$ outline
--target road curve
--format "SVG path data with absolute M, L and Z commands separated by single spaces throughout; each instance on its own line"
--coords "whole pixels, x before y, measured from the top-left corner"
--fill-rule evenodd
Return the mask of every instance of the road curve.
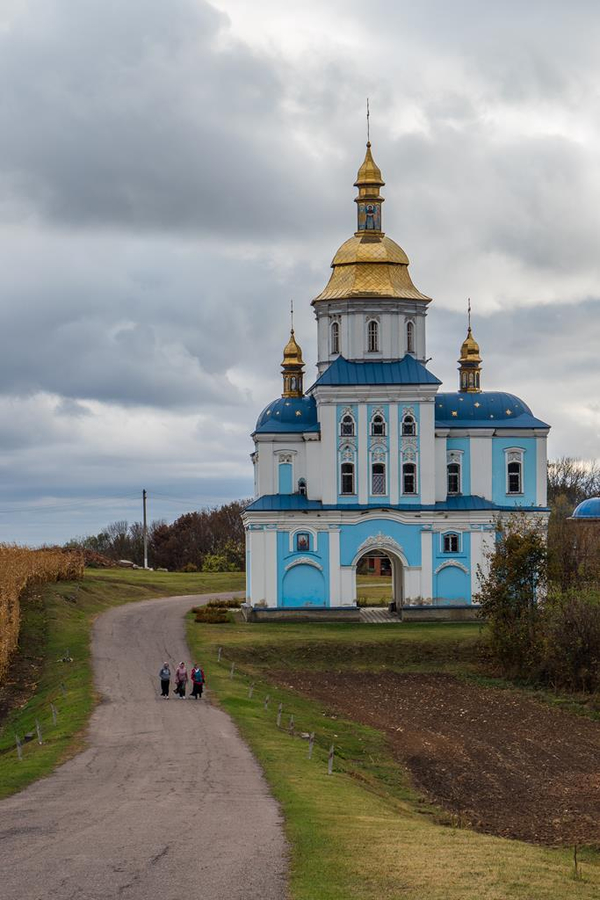
M 163 660 L 191 662 L 185 641 L 183 615 L 191 606 L 208 598 L 188 596 L 127 604 L 104 613 L 95 623 L 93 653 L 97 687 L 104 699 L 91 718 L 88 748 L 48 777 L 0 804 L 0 897 L 4 900 L 217 900 L 282 900 L 285 896 L 286 850 L 280 814 L 259 768 L 227 715 L 205 701 L 158 698 L 158 672 Z

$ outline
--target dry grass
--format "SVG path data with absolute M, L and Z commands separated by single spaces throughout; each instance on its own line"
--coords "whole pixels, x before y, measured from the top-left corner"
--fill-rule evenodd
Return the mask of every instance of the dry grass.
M 20 599 L 24 592 L 35 585 L 62 580 L 75 580 L 83 577 L 83 555 L 78 551 L 67 551 L 57 548 L 34 550 L 13 545 L 0 544 L 0 681 L 5 674 L 10 658 L 18 643 L 20 623 Z

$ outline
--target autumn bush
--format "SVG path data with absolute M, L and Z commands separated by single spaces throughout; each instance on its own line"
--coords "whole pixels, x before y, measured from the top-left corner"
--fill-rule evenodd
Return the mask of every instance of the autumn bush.
M 81 552 L 56 548 L 49 548 L 34 550 L 13 545 L 0 544 L 0 681 L 4 677 L 12 654 L 18 643 L 20 623 L 20 599 L 25 591 L 35 585 L 62 580 L 75 580 L 83 577 L 84 560 Z

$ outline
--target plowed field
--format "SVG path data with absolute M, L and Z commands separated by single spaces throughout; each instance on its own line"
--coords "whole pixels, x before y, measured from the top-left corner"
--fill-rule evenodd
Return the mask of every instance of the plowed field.
M 460 817 L 463 822 L 485 832 L 546 844 L 600 844 L 600 723 L 545 705 L 515 690 L 503 690 L 473 685 L 443 674 L 366 673 L 286 672 L 277 680 L 324 703 L 331 710 L 387 733 L 397 758 L 407 767 L 417 788 L 436 803 Z

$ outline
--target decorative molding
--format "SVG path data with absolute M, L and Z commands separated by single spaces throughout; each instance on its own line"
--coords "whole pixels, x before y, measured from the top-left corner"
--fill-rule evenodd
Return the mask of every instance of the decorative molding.
M 358 548 L 357 553 L 362 555 L 367 550 L 372 549 L 389 550 L 404 555 L 403 547 L 399 544 L 391 536 L 380 533 L 371 536 L 364 540 Z
M 293 560 L 285 566 L 285 572 L 292 568 L 299 565 L 309 565 L 323 572 L 323 567 L 315 560 L 309 557 L 302 556 L 304 557 L 299 557 Z
M 451 450 L 447 452 L 447 464 L 454 463 L 462 464 L 463 451 L 457 450 Z
M 442 563 L 434 570 L 434 574 L 439 574 L 439 572 L 445 568 L 452 567 L 458 568 L 462 570 L 465 574 L 469 575 L 469 570 L 465 565 L 460 562 L 456 560 L 447 560 Z
M 293 453 L 286 453 L 280 452 L 277 453 L 279 464 L 291 464 L 293 461 Z

